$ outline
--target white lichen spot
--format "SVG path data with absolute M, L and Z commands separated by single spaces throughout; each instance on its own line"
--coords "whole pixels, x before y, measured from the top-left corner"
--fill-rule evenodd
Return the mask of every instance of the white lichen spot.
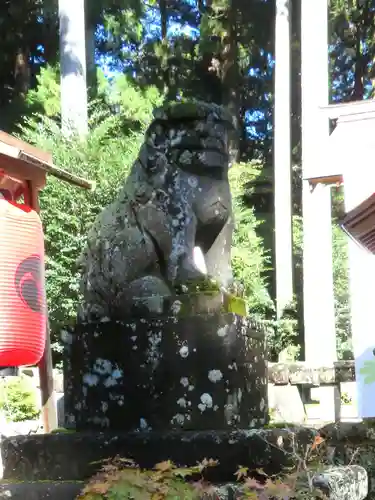
M 178 314 L 181 310 L 182 302 L 178 300 L 175 300 L 171 306 L 171 310 L 172 314 Z
M 83 383 L 87 385 L 88 386 L 92 387 L 97 385 L 99 381 L 99 377 L 95 374 L 85 374 L 83 377 Z
M 104 386 L 107 388 L 112 387 L 118 384 L 116 379 L 112 377 L 109 377 L 104 380 Z
M 146 430 L 148 429 L 148 425 L 147 422 L 144 418 L 140 418 L 140 429 L 142 430 Z
M 103 413 L 107 412 L 108 408 L 108 403 L 104 402 L 102 402 L 101 405 L 101 409 Z
M 262 398 L 260 402 L 260 411 L 263 411 L 264 410 L 266 405 L 265 402 L 264 398 Z
M 188 346 L 185 345 L 181 347 L 179 353 L 182 358 L 184 358 L 188 357 L 189 353 L 189 349 Z
M 183 387 L 188 387 L 189 385 L 189 381 L 187 377 L 182 377 L 180 380 L 181 385 L 185 386 Z
M 107 374 L 111 374 L 112 370 L 112 364 L 109 360 L 105 360 L 100 358 L 98 358 L 95 363 L 93 369 L 96 373 L 103 375 Z
M 204 403 L 199 403 L 198 405 L 198 409 L 203 413 L 206 409 L 206 405 L 202 404 Z
M 160 345 L 162 341 L 162 332 L 161 330 L 157 332 L 148 332 L 148 337 L 149 347 L 147 351 L 147 360 L 155 369 L 159 362 L 161 354 L 160 353 Z
M 194 176 L 189 176 L 188 179 L 188 183 L 190 187 L 195 188 L 198 186 L 198 179 Z
M 138 337 L 137 336 L 133 336 L 131 337 L 130 337 L 133 342 L 135 342 L 136 341 Z
M 279 448 L 283 448 L 284 444 L 284 441 L 282 436 L 278 436 L 277 441 L 277 445 Z
M 115 379 L 119 379 L 123 377 L 123 371 L 117 368 L 112 372 L 112 377 Z
M 187 400 L 186 402 L 185 398 L 180 398 L 179 400 L 178 398 L 177 404 L 181 407 L 186 408 L 187 406 Z
M 203 393 L 200 398 L 202 404 L 203 404 L 208 408 L 212 408 L 213 404 L 213 401 L 211 395 L 207 393 Z
M 172 424 L 177 423 L 177 424 L 182 426 L 184 424 L 185 420 L 185 416 L 182 414 L 178 413 L 172 417 L 171 422 Z
M 108 317 L 102 317 L 100 320 L 101 323 L 105 323 L 110 322 L 110 318 Z
M 190 390 L 190 392 L 194 390 L 194 386 L 193 385 L 189 385 L 188 390 L 189 392 Z
M 208 374 L 208 379 L 213 383 L 215 383 L 221 380 L 222 380 L 223 376 L 222 372 L 219 370 L 210 370 Z
M 217 334 L 219 337 L 223 337 L 227 335 L 229 327 L 227 326 L 229 325 L 226 325 L 218 329 Z
M 214 405 L 213 410 L 216 411 L 220 408 L 219 407 L 218 405 Z

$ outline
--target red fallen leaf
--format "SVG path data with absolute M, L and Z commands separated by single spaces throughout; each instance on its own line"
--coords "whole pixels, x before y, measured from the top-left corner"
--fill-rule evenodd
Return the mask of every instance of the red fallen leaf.
M 314 439 L 314 440 L 311 447 L 311 451 L 315 450 L 315 449 L 325 441 L 320 435 L 317 435 Z

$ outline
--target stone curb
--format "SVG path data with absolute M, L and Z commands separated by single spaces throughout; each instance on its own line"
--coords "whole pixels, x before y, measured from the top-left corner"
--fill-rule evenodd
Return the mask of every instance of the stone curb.
M 30 483 L 4 483 L 0 484 L 0 500 L 27 500 L 75 500 L 75 499 L 82 489 L 82 484 L 78 483 Z

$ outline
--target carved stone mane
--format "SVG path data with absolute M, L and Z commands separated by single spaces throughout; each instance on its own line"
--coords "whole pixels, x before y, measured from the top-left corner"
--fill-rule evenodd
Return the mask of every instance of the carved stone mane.
M 225 110 L 216 105 L 197 102 L 192 103 L 172 103 L 154 111 L 154 119 L 146 133 L 144 142 L 121 191 L 113 203 L 106 207 L 98 217 L 89 234 L 85 251 L 81 257 L 83 302 L 80 312 L 80 320 L 93 320 L 105 317 L 122 319 L 129 314 L 129 308 L 135 300 L 144 297 L 170 296 L 176 286 L 205 278 L 194 262 L 194 247 L 200 247 L 204 257 L 208 275 L 224 287 L 232 282 L 230 259 L 233 224 L 230 190 L 228 180 L 229 155 L 228 134 L 232 127 L 231 117 Z

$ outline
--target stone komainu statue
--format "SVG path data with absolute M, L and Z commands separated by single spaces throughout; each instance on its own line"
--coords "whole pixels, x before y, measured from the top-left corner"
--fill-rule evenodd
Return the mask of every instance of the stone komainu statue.
M 78 317 L 83 321 L 92 321 L 105 317 L 121 319 L 128 315 L 130 306 L 139 298 L 158 295 L 171 296 L 175 287 L 203 277 L 194 262 L 194 247 L 199 246 L 205 258 L 207 274 L 225 287 L 231 283 L 232 277 L 230 262 L 233 222 L 230 190 L 228 181 L 229 153 L 229 138 L 233 127 L 231 116 L 222 108 L 216 105 L 196 102 L 169 104 L 154 111 L 154 119 L 146 133 L 144 142 L 121 191 L 114 202 L 99 215 L 88 236 L 87 245 L 79 261 L 83 273 L 82 282 L 83 303 Z

